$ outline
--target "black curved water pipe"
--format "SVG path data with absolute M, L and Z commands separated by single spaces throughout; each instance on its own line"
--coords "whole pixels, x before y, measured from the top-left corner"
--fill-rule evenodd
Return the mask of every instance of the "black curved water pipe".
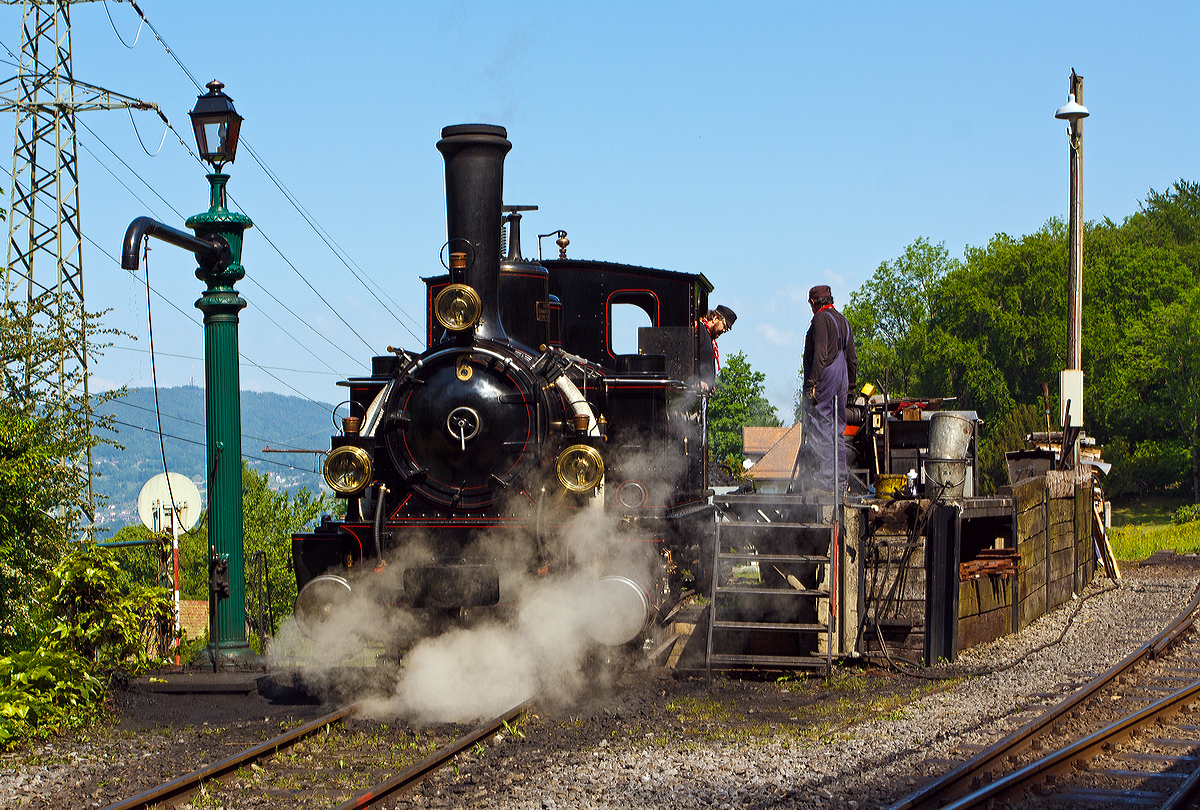
M 136 271 L 139 267 L 139 250 L 142 240 L 149 235 L 192 252 L 196 257 L 198 264 L 207 272 L 218 271 L 227 266 L 231 259 L 230 247 L 225 240 L 217 236 L 210 237 L 211 241 L 199 238 L 189 233 L 168 226 L 149 217 L 142 216 L 132 221 L 127 229 L 124 241 L 122 256 L 122 269 Z

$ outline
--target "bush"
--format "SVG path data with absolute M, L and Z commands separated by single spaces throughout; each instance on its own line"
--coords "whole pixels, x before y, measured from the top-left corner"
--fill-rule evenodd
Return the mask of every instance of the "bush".
M 1200 521 L 1200 504 L 1184 505 L 1173 514 L 1172 522 L 1176 525 L 1182 525 L 1196 521 Z
M 11 748 L 25 737 L 89 723 L 102 712 L 108 678 L 118 670 L 135 676 L 162 663 L 173 625 L 173 601 L 165 589 L 136 585 L 121 589 L 117 562 L 108 551 L 89 541 L 75 545 L 52 570 L 42 597 L 52 629 L 37 649 L 21 651 L 0 659 L 0 750 Z
M 26 737 L 68 727 L 77 727 L 91 722 L 102 710 L 105 691 L 103 682 L 91 672 L 87 663 L 72 651 L 43 648 L 0 658 L 0 750 L 7 750 Z
M 993 494 L 998 487 L 1009 483 L 1005 453 L 1028 449 L 1024 439 L 1028 434 L 1047 431 L 1044 410 L 1040 405 L 1018 405 L 1001 419 L 998 425 L 979 441 L 979 469 L 980 475 L 979 490 L 980 494 Z
M 1104 445 L 1102 453 L 1105 461 L 1114 465 L 1104 481 L 1105 492 L 1111 497 L 1140 496 L 1140 488 L 1149 493 L 1173 491 L 1190 484 L 1190 458 L 1188 449 L 1181 441 L 1144 441 L 1132 446 L 1122 439 L 1113 439 Z
M 52 649 L 74 652 L 92 664 L 98 671 L 109 672 L 119 669 L 137 675 L 160 664 L 167 651 L 165 642 L 170 641 L 174 616 L 173 599 L 165 588 L 131 584 L 124 592 L 118 585 L 120 574 L 116 561 L 108 551 L 89 541 L 76 545 L 51 572 L 51 579 L 44 592 L 44 601 L 48 605 L 53 628 L 50 632 L 49 643 Z

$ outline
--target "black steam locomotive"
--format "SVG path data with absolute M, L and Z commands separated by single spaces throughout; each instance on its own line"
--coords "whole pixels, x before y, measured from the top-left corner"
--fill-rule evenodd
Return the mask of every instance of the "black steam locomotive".
M 315 531 L 292 537 L 298 591 L 295 615 L 303 632 L 315 637 L 348 600 L 361 598 L 428 621 L 420 632 L 505 608 L 528 582 L 556 578 L 571 582 L 593 606 L 585 630 L 601 646 L 645 645 L 656 620 L 676 602 L 689 574 L 702 583 L 711 557 L 712 513 L 708 503 L 706 419 L 697 388 L 696 322 L 707 310 L 711 284 L 701 275 L 566 258 L 567 234 L 558 230 L 559 259 L 535 262 L 522 258 L 520 214 L 530 207 L 502 205 L 503 161 L 511 146 L 503 127 L 471 124 L 446 127 L 437 146 L 445 159 L 448 235 L 441 254 L 448 274 L 427 278 L 427 345 L 419 352 L 388 348 L 391 354 L 373 359 L 371 376 L 347 380 L 351 412 L 326 459 L 325 480 L 348 503 L 345 520 L 324 519 Z M 614 309 L 629 304 L 645 313 L 651 326 L 638 329 L 637 355 L 614 351 Z

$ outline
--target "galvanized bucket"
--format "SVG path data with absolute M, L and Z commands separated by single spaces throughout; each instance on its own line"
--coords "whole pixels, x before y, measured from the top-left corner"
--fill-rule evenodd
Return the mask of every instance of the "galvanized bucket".
M 941 459 L 954 460 L 965 459 L 973 432 L 973 422 L 956 413 L 943 411 L 932 414 L 930 421 L 930 432 L 929 455 L 930 459 Z
M 958 499 L 963 496 L 967 472 L 967 461 L 960 459 L 944 459 L 928 458 L 925 465 L 926 479 L 926 492 L 929 497 L 936 499 Z

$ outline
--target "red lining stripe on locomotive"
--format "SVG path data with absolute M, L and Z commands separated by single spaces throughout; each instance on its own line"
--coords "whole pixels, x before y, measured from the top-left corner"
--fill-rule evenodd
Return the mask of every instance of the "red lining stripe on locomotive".
M 412 497 L 412 493 L 409 493 L 390 516 L 389 515 L 389 520 L 395 520 L 396 517 Z

